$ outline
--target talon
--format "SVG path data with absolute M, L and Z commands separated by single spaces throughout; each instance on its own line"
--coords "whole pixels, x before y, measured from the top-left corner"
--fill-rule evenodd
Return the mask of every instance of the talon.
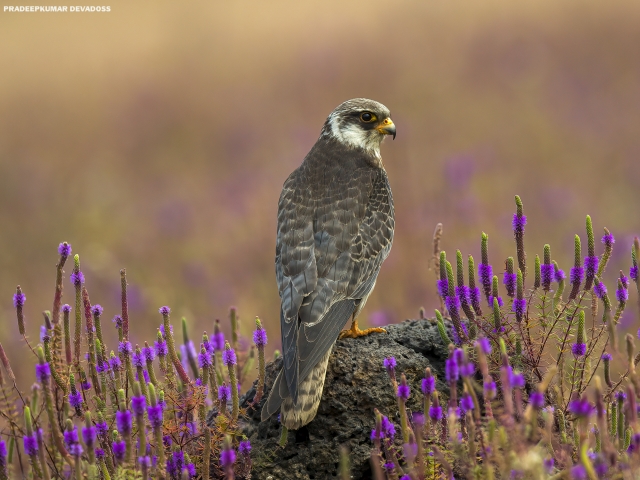
M 378 327 L 374 327 L 363 330 L 358 328 L 357 320 L 353 320 L 352 324 L 350 329 L 341 331 L 338 339 L 349 338 L 356 338 L 368 335 L 372 333 L 386 333 L 386 329 Z

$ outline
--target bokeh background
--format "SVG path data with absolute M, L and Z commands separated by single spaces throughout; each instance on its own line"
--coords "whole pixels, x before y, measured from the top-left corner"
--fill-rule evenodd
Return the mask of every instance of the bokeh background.
M 80 255 L 92 301 L 103 305 L 107 319 L 119 312 L 119 269 L 128 268 L 133 341 L 152 340 L 160 305 L 171 305 L 175 321 L 186 315 L 194 336 L 227 316 L 229 305 L 237 305 L 244 335 L 249 336 L 256 314 L 266 323 L 272 349 L 279 346 L 278 298 L 273 269 L 277 202 L 282 183 L 314 143 L 325 118 L 336 105 L 350 97 L 371 97 L 389 106 L 398 129 L 397 140 L 384 142 L 383 155 L 394 193 L 397 219 L 395 245 L 363 314 L 362 324 L 384 324 L 415 316 L 422 305 L 429 311 L 438 306 L 433 271 L 428 270 L 435 223 L 444 223 L 443 247 L 452 256 L 457 248 L 478 258 L 481 231 L 490 235 L 490 257 L 496 271 L 515 250 L 510 225 L 515 193 L 522 197 L 529 220 L 525 241 L 531 262 L 546 242 L 563 268 L 570 268 L 574 232 L 584 236 L 584 215 L 591 214 L 598 235 L 606 225 L 618 239 L 606 280 L 612 290 L 617 270 L 628 269 L 632 236 L 640 234 L 640 59 L 640 3 L 631 2 L 531 0 L 435 1 L 179 2 L 111 1 L 111 13 L 0 13 L 0 340 L 14 360 L 29 353 L 19 341 L 11 297 L 18 283 L 25 289 L 28 333 L 36 341 L 42 310 L 51 308 L 58 244 L 66 239 Z M 15 369 L 31 383 L 31 362 L 13 361 Z M 639 323 L 637 314 L 624 317 L 628 329 Z M 67 267 L 65 301 L 73 303 Z

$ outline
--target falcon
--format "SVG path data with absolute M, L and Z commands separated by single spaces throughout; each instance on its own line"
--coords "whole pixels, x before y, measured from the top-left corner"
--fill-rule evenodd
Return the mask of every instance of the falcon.
M 262 409 L 263 422 L 280 409 L 280 422 L 289 429 L 295 430 L 309 423 L 316 415 L 322 394 L 329 357 L 338 337 L 356 338 L 374 332 L 386 332 L 381 328 L 359 329 L 357 319 L 374 287 L 382 264 L 390 252 L 394 231 L 394 211 L 392 194 L 380 152 L 380 144 L 388 134 L 395 138 L 396 130 L 387 107 L 373 100 L 358 98 L 341 103 L 327 118 L 317 141 L 300 165 L 286 180 L 279 200 L 275 266 L 281 305 L 280 311 L 283 366 Z M 350 329 L 340 332 L 350 317 L 352 321 Z

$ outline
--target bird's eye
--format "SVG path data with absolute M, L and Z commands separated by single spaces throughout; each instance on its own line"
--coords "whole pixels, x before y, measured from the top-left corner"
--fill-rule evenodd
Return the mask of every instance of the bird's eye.
M 376 116 L 373 114 L 369 112 L 365 112 L 360 115 L 360 118 L 363 122 L 368 123 L 369 123 L 376 120 Z

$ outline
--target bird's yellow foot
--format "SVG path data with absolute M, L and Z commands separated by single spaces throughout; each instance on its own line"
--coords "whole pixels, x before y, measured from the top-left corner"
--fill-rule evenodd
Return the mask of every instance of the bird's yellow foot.
M 348 338 L 356 338 L 368 335 L 372 333 L 386 333 L 385 329 L 377 327 L 369 328 L 361 331 L 358 327 L 357 321 L 353 321 L 350 329 L 341 331 L 340 336 L 339 334 L 339 339 Z

